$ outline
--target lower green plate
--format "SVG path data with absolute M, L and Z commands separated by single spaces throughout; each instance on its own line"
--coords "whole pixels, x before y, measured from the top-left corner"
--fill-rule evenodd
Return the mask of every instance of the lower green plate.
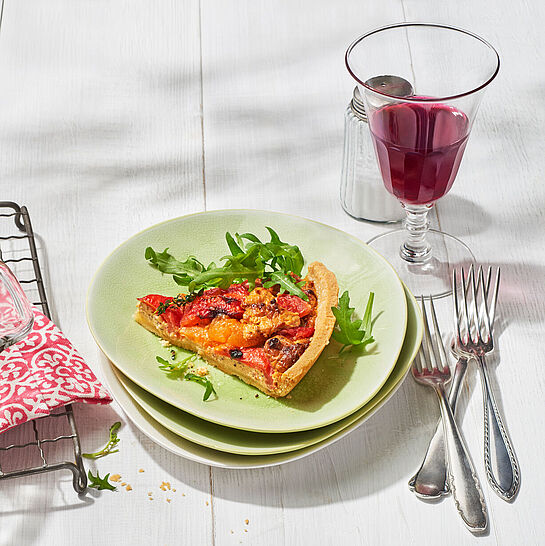
M 295 451 L 315 444 L 333 436 L 359 420 L 382 402 L 388 395 L 402 380 L 419 347 L 422 334 L 422 324 L 419 309 L 413 296 L 406 290 L 408 314 L 406 335 L 401 352 L 391 375 L 377 395 L 364 406 L 351 415 L 333 424 L 310 431 L 274 434 L 255 433 L 221 426 L 198 418 L 162 401 L 137 385 L 114 368 L 118 380 L 138 405 L 156 421 L 174 433 L 192 442 L 215 450 L 242 455 L 269 455 Z

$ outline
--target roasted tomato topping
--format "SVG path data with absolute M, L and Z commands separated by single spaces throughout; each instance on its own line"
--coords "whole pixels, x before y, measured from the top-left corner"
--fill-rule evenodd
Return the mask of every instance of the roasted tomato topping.
M 302 326 L 303 327 L 290 328 L 281 330 L 278 332 L 279 334 L 289 338 L 295 340 L 303 339 L 312 337 L 314 334 L 314 328 Z
M 278 371 L 282 373 L 291 367 L 300 357 L 309 345 L 309 341 L 296 342 L 283 336 L 276 336 L 267 340 L 265 344 L 265 351 L 267 355 L 271 360 L 271 364 L 275 371 Z
M 265 350 L 261 348 L 247 348 L 242 350 L 242 357 L 240 360 L 245 364 L 249 366 L 260 370 L 267 375 L 269 374 L 270 370 L 270 361 Z
M 175 305 L 174 305 L 167 308 L 165 312 L 159 315 L 166 323 L 174 327 L 178 328 L 181 323 L 183 315 L 183 311 Z M 152 294 L 153 295 L 148 295 L 142 298 L 137 299 L 149 306 L 153 311 L 155 313 L 161 304 L 172 300 L 172 298 L 168 298 L 164 296 Z
M 243 309 L 239 300 L 226 294 L 220 295 L 204 295 L 196 299 L 188 305 L 184 306 L 184 312 L 181 326 L 190 326 L 207 324 L 210 320 L 219 315 L 223 315 L 230 318 L 239 319 L 243 317 Z
M 306 302 L 298 296 L 287 294 L 281 294 L 277 296 L 276 302 L 277 301 L 278 308 L 282 308 L 299 315 L 299 317 L 303 317 L 309 314 L 312 308 L 310 304 Z

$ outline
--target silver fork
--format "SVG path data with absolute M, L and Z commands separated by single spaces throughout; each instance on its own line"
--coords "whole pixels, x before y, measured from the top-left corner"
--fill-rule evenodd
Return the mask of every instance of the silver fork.
M 481 267 L 478 272 L 478 282 L 476 282 L 474 269 L 470 269 L 468 278 L 470 289 L 468 293 L 464 270 L 461 270 L 462 302 L 458 296 L 456 285 L 457 277 L 456 270 L 453 274 L 453 291 L 456 315 L 463 318 L 457 322 L 456 343 L 459 350 L 474 357 L 478 364 L 483 391 L 484 417 L 484 459 L 487 478 L 494 491 L 505 500 L 511 500 L 517 494 L 520 484 L 520 472 L 516 456 L 497 406 L 490 384 L 485 355 L 493 350 L 494 346 L 493 332 L 491 324 L 495 307 L 489 310 L 487 299 L 479 288 L 484 286 L 484 275 Z M 498 267 L 495 284 L 499 285 L 500 271 Z
M 449 382 L 451 375 L 436 316 L 433 300 L 430 295 L 430 305 L 433 329 L 433 336 L 431 331 L 423 298 L 421 300 L 424 322 L 424 337 L 421 348 L 412 366 L 412 374 L 416 381 L 425 385 L 433 387 L 439 399 L 440 403 L 446 445 L 448 476 L 449 486 L 452 491 L 456 507 L 465 524 L 471 531 L 476 532 L 484 531 L 487 526 L 487 513 L 484 498 L 478 478 L 457 425 L 445 391 L 445 384 Z
M 438 498 L 449 493 L 445 455 L 445 446 L 442 423 L 439 419 L 420 468 L 408 483 L 409 487 L 419 498 L 432 499 Z M 462 353 L 453 345 L 452 350 L 458 360 L 454 369 L 453 377 L 449 394 L 449 403 L 455 415 L 458 397 L 465 375 L 469 357 Z M 491 296 L 490 291 L 492 270 L 489 266 L 487 274 L 487 280 L 483 288 L 483 293 L 489 303 L 490 322 L 493 327 L 499 283 L 499 277 L 497 276 Z M 457 322 L 462 317 L 454 316 L 454 328 L 457 329 Z M 470 287 L 466 282 L 466 290 Z

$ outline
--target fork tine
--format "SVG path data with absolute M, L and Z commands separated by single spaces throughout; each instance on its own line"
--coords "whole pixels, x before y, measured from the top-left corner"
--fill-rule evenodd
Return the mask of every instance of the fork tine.
M 464 314 L 468 336 L 468 341 L 471 341 L 471 334 L 469 314 L 468 310 L 467 295 L 467 287 L 466 282 L 465 273 L 463 268 L 461 268 L 461 278 L 463 302 L 464 306 L 463 307 Z
M 452 287 L 454 304 L 454 317 L 455 331 L 457 334 L 458 342 L 460 343 L 462 342 L 461 323 L 460 316 L 461 318 L 460 311 L 459 302 L 457 290 L 457 273 L 456 269 L 453 269 Z
M 483 294 L 483 307 L 482 305 L 483 311 L 482 321 L 483 325 L 479 324 L 480 328 L 480 335 L 481 339 L 484 339 L 483 331 L 486 327 L 486 341 L 490 340 L 491 334 L 491 326 L 487 299 L 486 294 Z M 482 268 L 480 272 L 482 280 L 484 286 L 484 276 Z
M 433 366 L 431 362 L 432 357 L 431 334 L 424 301 L 424 297 L 421 295 L 421 303 L 424 325 L 424 335 L 421 347 L 424 358 L 423 357 L 424 363 L 429 371 L 432 371 Z
M 438 363 L 440 363 L 439 371 L 445 371 L 449 370 L 448 360 L 442 339 L 442 336 L 439 327 L 433 300 L 430 294 L 430 302 L 432 321 L 436 336 L 435 337 L 435 348 L 437 349 Z
M 496 281 L 494 287 L 493 293 L 489 310 L 489 315 L 491 327 L 493 328 L 495 317 L 496 306 L 498 295 L 500 280 L 500 269 L 498 266 L 496 277 Z
M 481 340 L 481 330 L 479 317 L 478 298 L 480 283 L 480 276 L 477 273 L 477 277 L 479 280 L 479 282 L 476 282 L 475 268 L 474 270 L 473 264 L 470 269 L 469 277 L 468 281 L 470 285 L 471 290 L 472 302 L 471 308 L 472 312 L 472 322 L 474 334 L 474 338 L 478 341 Z M 483 283 L 483 289 L 484 287 L 484 281 Z

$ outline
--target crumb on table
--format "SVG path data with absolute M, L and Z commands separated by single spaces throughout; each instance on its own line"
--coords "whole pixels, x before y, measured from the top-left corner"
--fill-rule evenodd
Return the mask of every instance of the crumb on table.
M 109 479 L 110 481 L 115 482 L 119 482 L 121 478 L 121 475 L 119 474 L 114 474 L 109 477 Z
M 132 490 L 132 486 L 129 484 L 127 484 L 126 489 L 127 491 L 131 491 Z
M 169 341 L 162 339 L 161 338 L 160 342 L 163 347 L 170 347 L 171 345 L 171 343 Z
M 206 367 L 202 366 L 201 366 L 196 369 L 197 376 L 198 375 L 202 377 L 208 375 L 209 371 Z
M 145 470 L 141 468 L 137 471 L 140 473 L 143 473 L 144 471 Z
M 249 519 L 245 519 L 245 524 L 248 525 L 249 523 Z

